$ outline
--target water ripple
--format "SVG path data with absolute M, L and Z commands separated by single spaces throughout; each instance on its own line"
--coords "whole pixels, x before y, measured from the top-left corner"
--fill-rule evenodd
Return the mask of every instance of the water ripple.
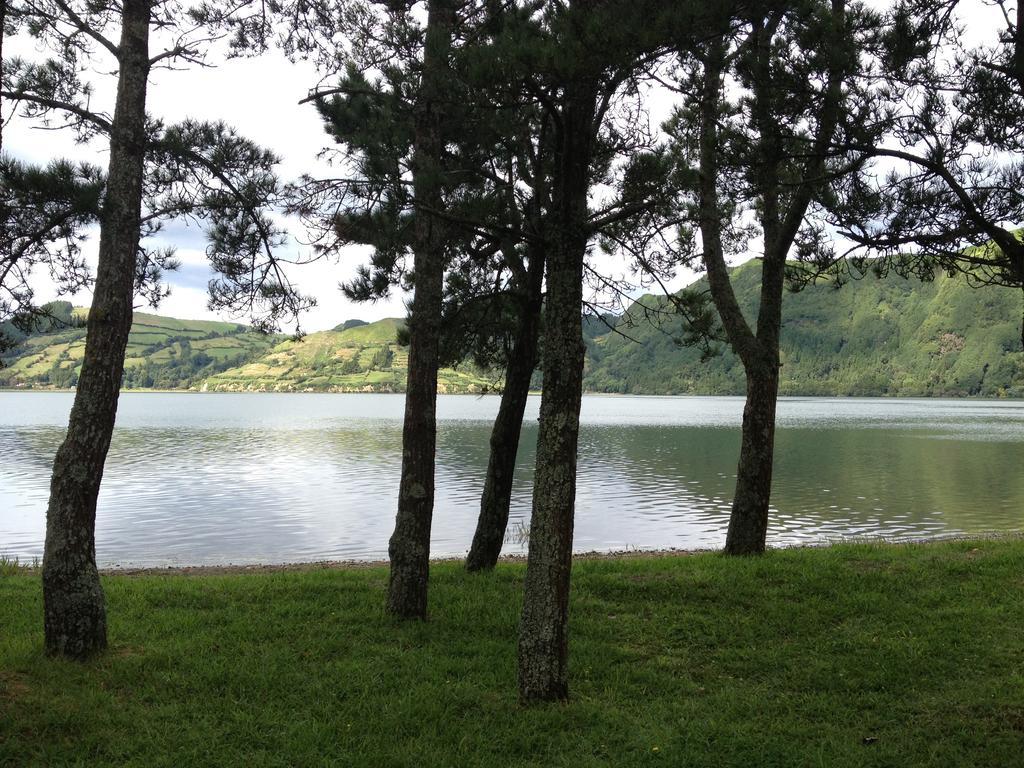
M 403 397 L 384 395 L 231 395 L 127 394 L 123 398 L 98 505 L 98 557 L 103 564 L 167 565 L 385 558 L 394 515 L 400 466 Z M 1024 496 L 1024 402 L 788 398 L 781 400 L 769 540 L 775 544 L 863 537 L 912 538 L 941 534 L 1020 530 Z M 735 478 L 742 398 L 586 397 L 582 414 L 575 545 L 578 550 L 720 547 L 724 539 Z M 28 559 L 41 556 L 51 459 L 62 438 L 71 399 L 63 393 L 0 393 L 0 554 Z M 473 533 L 496 398 L 440 397 L 433 551 L 440 556 L 464 554 Z M 507 551 L 523 553 L 530 512 L 538 400 L 531 397 L 514 486 Z

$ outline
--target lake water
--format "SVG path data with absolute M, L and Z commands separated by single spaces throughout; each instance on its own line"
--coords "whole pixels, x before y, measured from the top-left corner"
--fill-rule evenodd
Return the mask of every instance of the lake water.
M 97 558 L 103 566 L 151 566 L 385 558 L 393 522 L 401 451 L 402 395 L 124 393 L 98 505 Z M 780 402 L 770 544 L 779 545 L 860 537 L 915 538 L 1024 529 L 1024 402 L 928 400 L 788 398 Z M 577 551 L 659 548 L 719 548 L 724 542 L 739 445 L 742 397 L 585 397 L 583 405 L 575 545 Z M 66 425 L 72 394 L 4 392 L 0 394 L 0 554 L 28 560 L 41 556 L 51 462 Z M 432 551 L 436 556 L 464 555 L 472 536 L 497 397 L 443 396 L 439 398 L 438 468 Z M 529 512 L 539 398 L 531 398 L 514 492 L 507 553 L 524 553 Z

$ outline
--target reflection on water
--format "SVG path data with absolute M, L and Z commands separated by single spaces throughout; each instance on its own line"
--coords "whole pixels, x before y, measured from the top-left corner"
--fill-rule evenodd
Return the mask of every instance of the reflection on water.
M 143 565 L 272 562 L 385 557 L 394 514 L 400 459 L 402 396 L 332 395 L 126 394 L 123 399 L 98 506 L 98 558 L 102 564 Z M 1020 530 L 1024 499 L 1024 411 L 1022 402 L 793 398 L 780 402 L 770 542 L 781 544 L 856 536 L 917 537 L 940 534 Z M 584 403 L 575 543 L 577 550 L 720 547 L 724 540 L 738 452 L 742 398 L 587 397 Z M 41 555 L 50 466 L 65 426 L 72 395 L 60 393 L 0 393 L 0 553 L 28 560 Z M 432 550 L 438 555 L 463 555 L 472 536 L 496 397 L 448 396 L 439 398 L 438 469 Z M 509 528 L 528 525 L 538 402 L 533 397 L 527 417 Z M 522 552 L 526 543 L 511 535 L 506 552 Z

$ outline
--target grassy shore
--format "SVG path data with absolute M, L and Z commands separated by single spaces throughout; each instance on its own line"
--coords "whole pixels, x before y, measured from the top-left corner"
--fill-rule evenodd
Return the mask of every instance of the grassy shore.
M 1018 539 L 907 545 L 862 545 L 776 551 L 760 559 L 733 560 L 715 554 L 583 560 L 575 566 L 571 641 L 572 703 L 521 710 L 515 698 L 515 648 L 523 565 L 505 563 L 492 575 L 468 575 L 454 562 L 434 566 L 429 623 L 398 625 L 381 614 L 386 568 L 320 569 L 216 575 L 106 576 L 112 646 L 106 655 L 85 665 L 48 661 L 41 654 L 39 574 L 9 569 L 0 576 L 0 765 L 7 766 L 633 766 L 1015 766 L 1024 762 L 1024 544 Z

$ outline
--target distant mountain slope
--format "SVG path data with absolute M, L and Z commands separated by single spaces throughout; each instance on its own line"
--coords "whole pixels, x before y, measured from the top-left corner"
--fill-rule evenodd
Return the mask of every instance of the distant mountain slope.
M 793 395 L 1024 396 L 1024 353 L 1020 349 L 1021 294 L 1014 289 L 971 288 L 960 278 L 940 277 L 929 284 L 893 276 L 882 279 L 867 277 L 837 289 L 823 283 L 784 297 L 782 393 Z M 348 328 L 311 334 L 298 341 L 279 336 L 264 336 L 236 323 L 177 320 L 137 312 L 129 343 L 125 382 L 127 388 L 177 388 L 214 391 L 404 391 L 408 350 L 397 343 L 403 320 L 391 318 L 371 323 L 347 322 Z M 743 394 L 743 369 L 730 352 L 701 363 L 698 349 L 682 348 L 674 341 L 683 333 L 678 319 L 655 328 L 643 318 L 643 307 L 664 307 L 665 301 L 647 295 L 620 318 L 591 319 L 584 325 L 588 351 L 584 384 L 586 391 L 646 394 Z M 30 336 L 4 356 L 0 387 L 67 387 L 75 384 L 83 352 L 85 328 L 71 327 Z M 495 378 L 468 365 L 439 372 L 441 392 L 482 392 L 495 388 Z M 754 260 L 733 270 L 737 297 L 749 318 L 757 302 L 759 263 Z M 65 306 L 57 313 L 73 322 L 85 312 Z
M 972 288 L 961 278 L 940 277 L 929 283 L 892 276 L 881 279 L 869 276 L 836 289 L 824 283 L 784 296 L 781 386 L 782 394 L 801 395 L 999 396 L 1024 397 L 1024 352 L 1020 350 L 1021 291 L 994 287 Z M 641 318 L 641 306 L 664 307 L 664 301 L 646 295 L 618 322 L 622 332 L 643 343 L 637 344 L 615 333 L 605 333 L 589 341 L 585 386 L 589 391 L 658 394 L 743 394 L 743 367 L 729 352 L 702 363 L 698 349 L 679 348 L 674 339 L 682 334 L 678 320 L 657 329 L 642 321 L 629 328 L 629 317 Z M 760 262 L 752 261 L 733 269 L 737 299 L 752 322 L 758 294 Z
M 368 325 L 369 323 L 360 319 L 349 319 L 331 329 L 337 331 L 344 331 L 356 327 Z
M 312 333 L 299 340 L 286 340 L 250 362 L 210 377 L 203 388 L 209 391 L 352 391 L 399 392 L 405 389 L 408 349 L 397 344 L 397 335 L 404 324 L 400 319 L 388 318 L 372 323 L 351 326 L 347 329 Z M 439 392 L 483 392 L 494 387 L 494 380 L 466 365 L 457 369 L 442 369 L 439 373 Z
M 187 388 L 197 386 L 209 376 L 240 364 L 265 351 L 282 338 L 261 334 L 246 326 L 229 322 L 180 320 L 136 311 L 128 341 L 125 366 L 125 387 L 130 388 Z M 84 355 L 85 325 L 33 334 L 3 356 L 4 367 L 0 369 L 0 387 L 74 387 Z M 86 309 L 68 307 L 72 317 L 84 322 Z

